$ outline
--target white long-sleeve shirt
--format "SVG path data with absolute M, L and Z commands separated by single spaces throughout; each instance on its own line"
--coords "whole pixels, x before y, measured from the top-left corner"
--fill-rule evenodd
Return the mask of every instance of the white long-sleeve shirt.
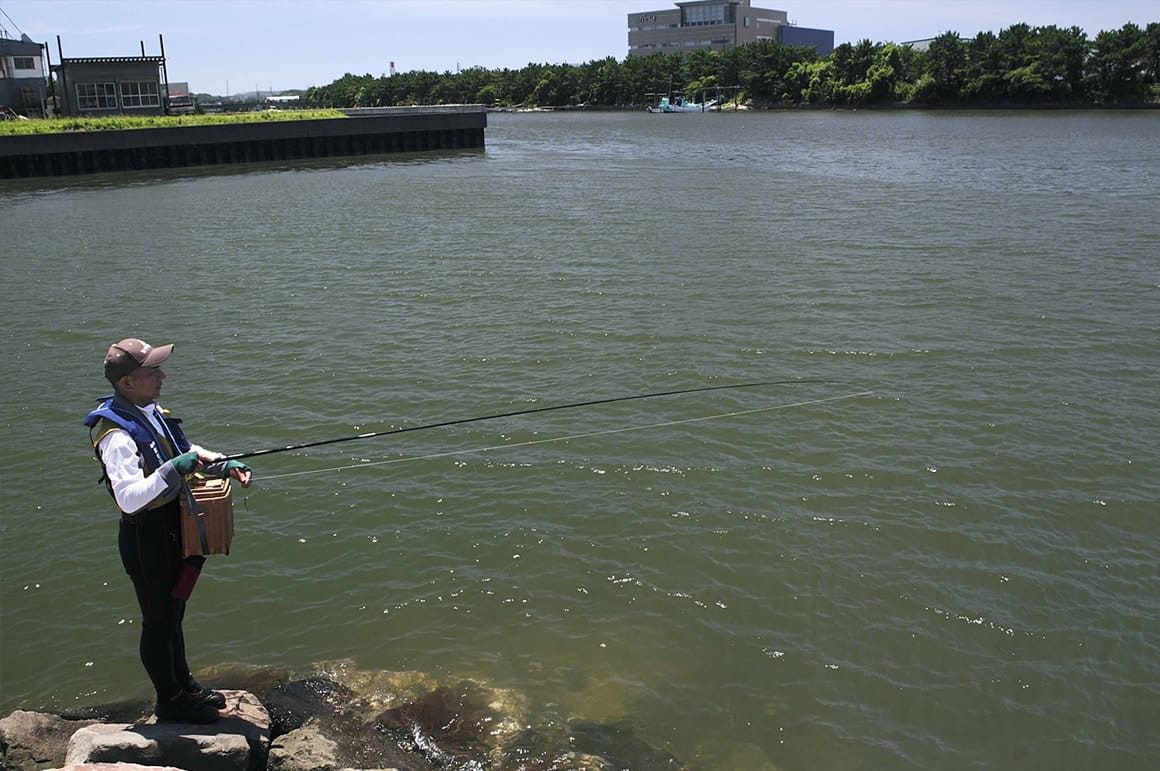
M 182 482 L 181 475 L 170 466 L 163 466 L 161 472 L 146 476 L 136 444 L 127 431 L 117 428 L 105 434 L 98 443 L 98 450 L 117 505 L 123 512 L 134 513 L 144 508 L 159 497 L 171 495 L 178 490 Z M 160 406 L 154 402 L 140 409 L 161 436 L 168 436 L 160 421 Z M 204 456 L 216 456 L 221 455 L 191 444 L 191 449 Z

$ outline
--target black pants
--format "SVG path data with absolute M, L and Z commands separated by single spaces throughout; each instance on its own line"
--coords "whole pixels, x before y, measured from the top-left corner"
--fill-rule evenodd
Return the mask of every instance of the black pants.
M 133 583 L 142 615 L 140 646 L 140 657 L 160 701 L 175 698 L 191 681 L 190 667 L 187 662 L 182 624 L 186 603 L 170 594 L 180 575 L 184 563 L 181 551 L 179 503 L 175 501 L 161 508 L 139 512 L 131 522 L 122 516 L 119 535 L 119 547 L 123 565 Z

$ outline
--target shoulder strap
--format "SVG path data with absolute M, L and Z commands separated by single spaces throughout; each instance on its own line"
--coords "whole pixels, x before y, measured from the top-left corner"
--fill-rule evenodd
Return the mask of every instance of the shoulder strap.
M 103 439 L 111 432 L 117 430 L 124 430 L 122 427 L 103 417 L 99 421 L 90 428 L 90 436 L 94 448 L 97 448 Z
M 102 418 L 90 427 L 90 439 L 97 459 L 102 469 L 102 475 L 97 479 L 98 484 L 103 483 L 110 495 L 114 495 L 111 483 L 107 475 L 102 457 L 101 456 L 99 446 L 102 440 L 111 432 L 117 430 L 125 430 L 108 419 Z

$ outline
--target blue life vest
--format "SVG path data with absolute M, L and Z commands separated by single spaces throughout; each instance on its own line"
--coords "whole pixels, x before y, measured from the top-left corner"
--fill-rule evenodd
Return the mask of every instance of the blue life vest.
M 119 394 L 100 399 L 101 404 L 86 416 L 84 423 L 90 430 L 90 437 L 99 461 L 101 457 L 97 446 L 106 432 L 94 437 L 93 430 L 104 420 L 116 427 L 125 430 L 135 442 L 138 453 L 143 461 L 145 474 L 151 474 L 177 454 L 187 452 L 191 446 L 181 428 L 179 419 L 162 415 L 161 419 L 168 435 L 163 438 L 158 435 L 155 428 L 143 412 Z M 106 474 L 101 477 L 112 494 Z M 173 445 L 175 453 L 170 454 L 169 444 Z

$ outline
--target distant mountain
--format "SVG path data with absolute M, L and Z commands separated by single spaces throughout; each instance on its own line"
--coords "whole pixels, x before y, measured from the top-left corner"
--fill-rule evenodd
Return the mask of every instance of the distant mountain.
M 293 95 L 303 96 L 307 89 L 286 89 L 270 91 L 266 90 L 232 93 L 227 96 L 205 93 L 192 94 L 196 100 L 202 102 L 252 102 L 272 96 Z

